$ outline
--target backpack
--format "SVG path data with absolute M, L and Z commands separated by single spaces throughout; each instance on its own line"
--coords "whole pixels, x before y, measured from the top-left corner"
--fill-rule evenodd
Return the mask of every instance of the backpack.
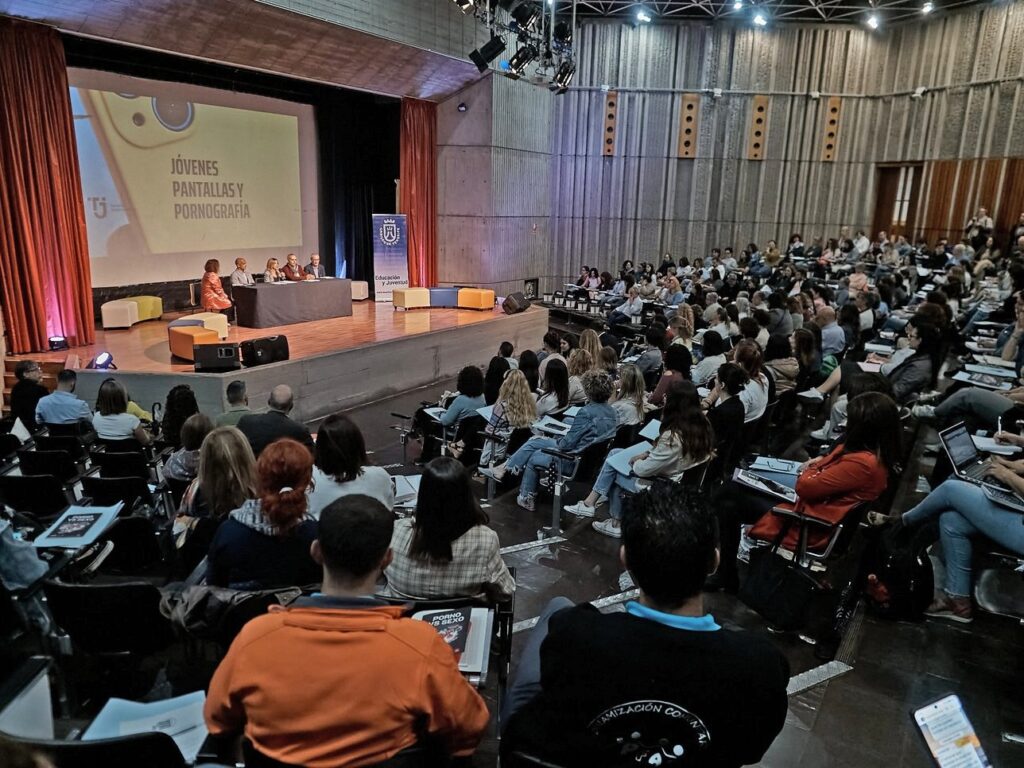
M 895 620 L 920 621 L 934 596 L 934 577 L 927 548 L 938 539 L 937 522 L 908 529 L 899 524 L 877 532 L 874 542 L 869 544 L 862 562 L 863 586 L 867 605 L 870 612 L 880 617 Z

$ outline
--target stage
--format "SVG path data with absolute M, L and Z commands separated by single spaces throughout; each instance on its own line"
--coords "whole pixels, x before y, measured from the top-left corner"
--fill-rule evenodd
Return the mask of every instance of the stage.
M 294 417 L 305 422 L 455 375 L 468 364 L 485 366 L 503 340 L 513 342 L 517 352 L 526 348 L 538 349 L 548 324 L 548 311 L 537 305 L 517 315 L 505 315 L 499 307 L 491 311 L 448 309 L 395 310 L 390 303 L 353 302 L 353 316 L 255 330 L 232 325 L 227 341 L 237 342 L 284 333 L 289 340 L 290 360 L 223 374 L 195 373 L 191 364 L 171 356 L 167 342 L 167 322 L 183 315 L 166 313 L 161 320 L 146 321 L 126 330 L 97 330 L 96 343 L 63 351 L 23 356 L 37 360 L 65 361 L 69 354 L 78 356 L 83 367 L 101 351 L 112 353 L 118 371 L 79 370 L 78 395 L 93 403 L 101 380 L 113 375 L 126 384 L 133 400 L 148 409 L 153 402 L 162 402 L 172 385 L 188 382 L 195 391 L 202 411 L 213 416 L 225 409 L 224 391 L 229 380 L 245 380 L 252 408 L 262 408 L 273 385 L 290 384 L 298 397 Z

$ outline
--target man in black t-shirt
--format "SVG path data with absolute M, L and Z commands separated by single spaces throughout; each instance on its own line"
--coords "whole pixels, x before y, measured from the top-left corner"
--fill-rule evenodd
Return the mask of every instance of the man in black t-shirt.
M 788 661 L 770 642 L 747 633 L 722 629 L 704 610 L 701 591 L 704 579 L 718 567 L 717 521 L 697 491 L 659 480 L 649 491 L 635 495 L 623 518 L 621 557 L 640 589 L 639 601 L 628 603 L 624 613 L 601 614 L 590 605 L 573 606 L 563 597 L 552 601 L 530 639 L 505 704 L 502 750 L 526 752 L 563 767 L 646 765 L 729 768 L 759 762 L 784 725 L 787 709 Z
M 15 369 L 16 383 L 12 388 L 10 400 L 11 415 L 15 418 L 20 419 L 24 427 L 32 433 L 38 429 L 35 415 L 36 407 L 40 399 L 50 394 L 48 389 L 40 383 L 43 373 L 40 365 L 34 360 L 24 360 L 17 363 Z

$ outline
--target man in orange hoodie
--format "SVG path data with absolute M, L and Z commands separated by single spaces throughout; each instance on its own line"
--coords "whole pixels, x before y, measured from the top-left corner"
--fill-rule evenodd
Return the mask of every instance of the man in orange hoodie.
M 284 763 L 317 768 L 373 765 L 389 759 L 403 749 L 427 741 L 454 756 L 471 755 L 489 721 L 488 711 L 482 699 L 460 674 L 454 653 L 431 625 L 403 617 L 403 609 L 372 598 L 377 580 L 392 558 L 390 546 L 394 516 L 379 501 L 359 494 L 341 498 L 324 509 L 310 554 L 323 568 L 322 591 L 250 621 L 235 639 L 212 679 L 204 711 L 209 732 L 216 736 L 245 735 L 259 753 Z

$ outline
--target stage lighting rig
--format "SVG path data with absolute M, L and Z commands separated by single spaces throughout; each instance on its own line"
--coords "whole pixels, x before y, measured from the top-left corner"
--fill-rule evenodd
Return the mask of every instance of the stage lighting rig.
M 527 66 L 539 57 L 539 49 L 533 43 L 529 43 L 519 48 L 507 64 L 506 76 L 512 79 L 519 79 L 523 74 Z
M 498 57 L 505 49 L 505 41 L 500 37 L 495 35 L 482 47 L 471 52 L 468 56 L 481 73 L 486 72 L 488 68 L 489 63 Z
M 469 14 L 473 12 L 474 8 L 474 0 L 452 0 L 459 8 L 464 14 Z

